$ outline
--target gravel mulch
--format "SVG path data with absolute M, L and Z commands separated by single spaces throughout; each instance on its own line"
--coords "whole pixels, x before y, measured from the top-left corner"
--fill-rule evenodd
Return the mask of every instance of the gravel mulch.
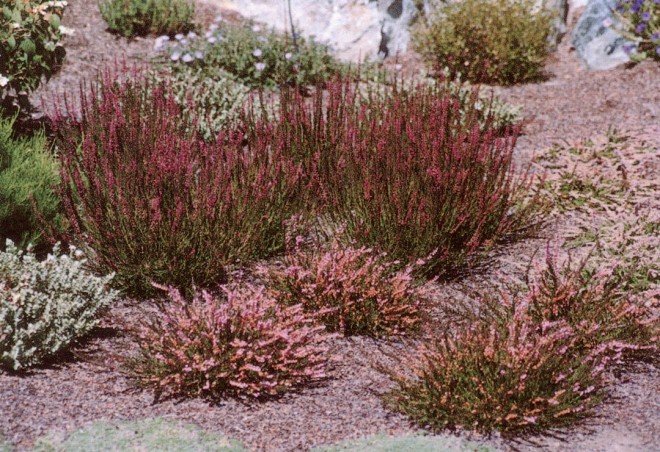
M 95 335 L 55 367 L 36 369 L 26 376 L 0 374 L 0 434 L 22 450 L 28 449 L 36 438 L 50 431 L 69 431 L 98 420 L 138 419 L 159 416 L 195 423 L 208 430 L 220 432 L 255 450 L 280 451 L 307 450 L 311 447 L 382 432 L 397 435 L 416 431 L 405 419 L 384 409 L 379 395 L 389 387 L 388 379 L 373 368 L 373 364 L 387 362 L 383 350 L 407 347 L 401 341 L 383 342 L 360 338 L 335 340 L 333 350 L 340 358 L 327 382 L 274 401 L 250 404 L 229 400 L 214 404 L 203 400 L 166 400 L 154 404 L 153 394 L 133 389 L 121 366 L 121 357 L 129 355 L 134 348 L 126 332 L 141 315 L 137 305 L 125 300 L 112 313 Z M 528 161 L 532 154 L 557 142 L 564 143 L 606 134 L 610 126 L 644 138 L 652 146 L 660 149 L 660 69 L 657 64 L 646 62 L 630 68 L 618 68 L 603 72 L 589 72 L 583 68 L 567 44 L 563 43 L 548 64 L 549 79 L 541 83 L 494 89 L 504 100 L 524 107 L 524 113 L 529 121 L 517 147 L 521 158 Z M 595 418 L 555 435 L 547 435 L 522 442 L 513 442 L 494 437 L 487 440 L 469 437 L 507 450 L 660 450 L 660 370 L 657 364 L 643 363 L 617 375 L 612 397 L 599 409 Z M 67 59 L 62 71 L 34 96 L 49 99 L 54 92 L 75 91 L 81 78 L 116 60 L 143 61 L 153 53 L 153 39 L 124 40 L 108 34 L 94 2 L 71 0 L 62 24 L 76 30 L 75 35 L 66 38 Z M 572 219 L 559 220 L 541 231 L 540 237 L 510 245 L 494 258 L 492 268 L 469 277 L 463 282 L 476 285 L 501 273 L 513 274 L 518 270 L 508 263 L 525 261 L 549 239 L 557 241 L 564 237 Z M 659 179 L 657 153 L 646 177 Z M 205 3 L 201 7 L 203 15 L 210 17 L 215 14 L 212 7 Z M 442 294 L 451 294 L 457 283 L 437 288 Z

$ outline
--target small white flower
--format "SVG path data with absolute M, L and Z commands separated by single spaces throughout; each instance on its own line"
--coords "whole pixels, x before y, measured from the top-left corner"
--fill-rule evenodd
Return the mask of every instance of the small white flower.
M 284 57 L 286 60 L 290 60 L 293 56 L 294 55 L 290 52 L 286 52 L 284 56 Z
M 266 43 L 268 41 L 266 37 L 262 36 L 257 37 L 258 41 L 263 42 L 261 43 Z
M 266 64 L 262 62 L 257 62 L 259 63 L 255 63 L 255 67 L 257 71 L 262 71 L 266 68 Z
M 395 64 L 394 68 L 396 69 L 394 70 L 398 72 L 401 71 L 403 67 L 402 64 Z
M 253 51 L 253 55 L 256 57 L 261 57 L 263 53 L 262 50 L 257 48 Z
M 191 31 L 187 34 L 187 38 L 190 39 L 194 39 L 198 37 L 198 36 L 195 32 Z
M 187 53 L 183 55 L 182 60 L 184 63 L 188 63 L 194 60 L 194 57 L 191 55 Z
M 196 51 L 194 54 L 195 58 L 199 59 L 203 59 L 204 58 L 204 54 L 200 51 Z
M 170 40 L 169 36 L 167 35 L 162 35 L 158 37 L 157 36 L 156 41 L 162 42 L 166 42 Z
M 211 36 L 212 37 L 208 37 L 207 42 L 212 44 L 216 42 L 218 40 L 215 37 Z
M 613 22 L 609 16 L 602 21 L 602 25 L 607 28 L 611 27 L 613 24 Z
M 214 19 L 214 21 L 212 21 L 216 24 L 219 23 L 223 21 L 223 19 L 221 15 L 217 15 Z
M 179 43 L 184 46 L 185 46 L 189 43 L 188 39 L 184 38 L 179 41 Z
M 252 27 L 252 31 L 255 33 L 259 33 L 261 31 L 261 27 L 258 25 L 253 25 Z
M 61 34 L 66 35 L 73 35 L 75 32 L 76 31 L 72 28 L 67 27 L 62 25 L 60 25 L 59 30 Z
M 173 52 L 175 53 L 172 53 L 171 57 L 170 57 L 172 61 L 178 61 L 180 59 L 181 55 L 181 53 L 177 51 Z
M 218 30 L 219 26 L 215 23 L 214 23 L 210 25 L 208 29 L 209 29 L 209 31 L 213 32 L 217 30 Z
M 181 33 L 179 33 L 175 35 L 175 39 L 178 41 L 180 41 L 184 39 L 184 35 Z
M 8 78 L 2 75 L 0 75 L 0 87 L 4 87 L 8 84 L 9 80 Z

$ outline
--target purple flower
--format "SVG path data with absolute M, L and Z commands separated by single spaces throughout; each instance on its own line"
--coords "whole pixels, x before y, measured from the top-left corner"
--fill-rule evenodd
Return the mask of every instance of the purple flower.
M 641 19 L 642 21 L 646 22 L 650 21 L 651 17 L 651 13 L 647 11 L 642 14 Z
M 639 24 L 636 28 L 636 32 L 638 33 L 642 33 L 646 28 L 646 24 Z
M 624 46 L 623 44 L 623 51 L 628 55 L 632 52 L 633 46 L 629 44 L 625 44 Z
M 658 40 L 660 37 L 660 33 L 658 32 L 654 32 L 651 36 L 651 40 L 654 41 Z
M 660 55 L 660 46 L 657 46 L 656 49 L 656 54 Z

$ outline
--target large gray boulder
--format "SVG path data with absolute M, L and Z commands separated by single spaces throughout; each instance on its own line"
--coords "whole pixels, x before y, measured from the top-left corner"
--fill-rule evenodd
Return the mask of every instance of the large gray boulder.
M 596 70 L 603 70 L 610 69 L 621 64 L 627 63 L 630 59 L 624 48 L 634 49 L 636 44 L 626 39 L 613 29 L 613 25 L 618 22 L 612 14 L 618 0 L 590 0 L 587 5 L 572 34 L 572 44 L 587 67 Z
M 316 40 L 327 44 L 332 47 L 336 56 L 343 60 L 357 62 L 367 58 L 377 58 L 393 57 L 407 49 L 410 41 L 410 25 L 422 13 L 429 14 L 434 7 L 442 7 L 444 0 L 291 0 L 291 14 L 296 31 L 305 36 L 314 36 Z M 222 7 L 233 10 L 245 17 L 264 23 L 281 31 L 290 31 L 288 0 L 207 0 Z M 567 0 L 538 0 L 538 4 L 542 4 L 559 12 L 552 44 L 554 47 L 566 30 Z

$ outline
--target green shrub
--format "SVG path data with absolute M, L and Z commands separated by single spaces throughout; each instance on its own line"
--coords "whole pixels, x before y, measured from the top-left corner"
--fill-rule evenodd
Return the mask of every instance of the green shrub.
M 145 36 L 151 34 L 159 34 L 172 35 L 176 33 L 184 33 L 195 29 L 193 21 L 195 11 L 194 4 L 189 0 L 104 0 L 99 6 L 100 11 L 110 30 L 123 36 L 129 38 L 137 36 Z
M 59 42 L 66 29 L 59 25 L 66 1 L 52 1 L 48 2 L 33 0 L 1 0 L 0 5 L 0 104 L 10 103 L 10 95 L 21 95 L 21 99 L 27 100 L 27 93 L 36 89 L 44 78 L 48 79 L 60 67 L 66 52 Z
M 97 325 L 98 314 L 114 300 L 116 293 L 107 289 L 112 276 L 96 277 L 85 270 L 86 261 L 79 258 L 79 251 L 73 250 L 71 256 L 60 253 L 58 245 L 44 261 L 38 261 L 29 248 L 26 252 L 19 251 L 11 241 L 7 241 L 6 252 L 0 252 L 0 367 L 16 371 L 36 365 L 66 349 Z
M 221 69 L 217 69 L 213 74 L 204 75 L 199 69 L 186 67 L 176 71 L 170 71 L 152 74 L 155 82 L 163 81 L 169 85 L 171 92 L 184 115 L 199 115 L 200 119 L 197 125 L 199 134 L 207 141 L 211 141 L 223 130 L 229 127 L 236 121 L 249 97 L 249 88 L 237 80 L 235 76 Z
M 639 61 L 650 58 L 660 62 L 660 2 L 653 0 L 620 0 L 617 4 L 616 15 L 619 20 L 616 28 L 626 36 L 638 44 L 637 50 L 633 53 L 631 47 L 624 47 L 624 50 L 631 52 L 630 56 L 633 61 Z
M 413 32 L 413 40 L 417 49 L 429 65 L 436 69 L 448 67 L 452 75 L 463 74 L 467 80 L 475 82 L 510 84 L 538 80 L 542 75 L 544 61 L 548 53 L 548 41 L 553 29 L 553 14 L 545 10 L 538 10 L 534 0 L 464 0 L 436 8 L 430 16 L 423 18 Z
M 221 22 L 210 27 L 202 38 L 191 33 L 187 36 L 177 35 L 175 41 L 168 46 L 167 52 L 169 63 L 174 71 L 182 71 L 189 67 L 197 68 L 203 78 L 216 78 L 218 70 L 228 71 L 234 75 L 243 83 L 251 87 L 262 87 L 273 88 L 285 84 L 314 84 L 323 82 L 338 72 L 341 66 L 331 55 L 327 47 L 310 40 L 298 38 L 295 44 L 291 38 L 271 30 L 263 31 L 259 25 L 232 25 Z M 160 41 L 163 46 L 165 41 Z
M 42 221 L 57 230 L 60 224 L 59 203 L 54 188 L 58 181 L 58 164 L 46 147 L 46 140 L 42 133 L 31 138 L 14 139 L 12 131 L 14 120 L 0 118 L 0 238 L 3 244 L 6 238 L 16 242 L 22 247 L 29 243 L 40 244 Z

